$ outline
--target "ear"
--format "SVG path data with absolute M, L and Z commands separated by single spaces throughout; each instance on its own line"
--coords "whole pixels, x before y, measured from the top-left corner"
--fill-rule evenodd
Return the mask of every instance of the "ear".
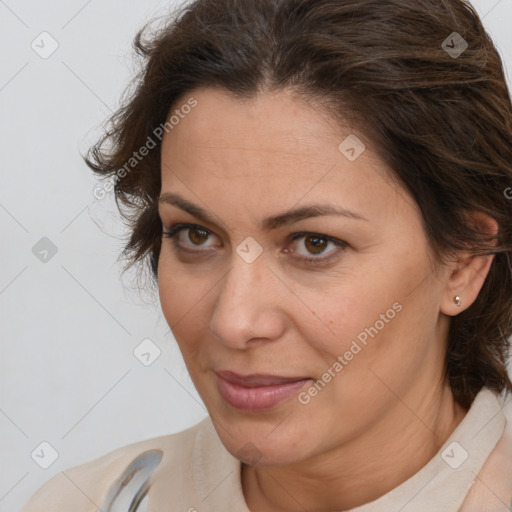
M 455 316 L 471 306 L 476 299 L 484 283 L 494 259 L 494 254 L 474 256 L 469 252 L 460 252 L 456 257 L 454 261 L 449 264 L 447 269 L 448 275 L 445 292 L 441 302 L 440 308 L 441 312 L 449 316 Z M 491 217 L 479 212 L 472 212 L 469 217 L 470 221 L 478 227 L 485 235 L 496 236 L 498 232 L 498 223 Z M 460 298 L 461 306 L 457 305 L 456 297 Z

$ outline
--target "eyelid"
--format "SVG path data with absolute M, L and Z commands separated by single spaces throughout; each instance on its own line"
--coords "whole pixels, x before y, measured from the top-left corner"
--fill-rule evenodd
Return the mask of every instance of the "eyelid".
M 336 249 L 329 252 L 325 255 L 313 256 L 306 256 L 302 255 L 297 259 L 306 264 L 311 265 L 317 265 L 328 264 L 332 260 L 338 258 L 341 252 L 348 248 L 349 244 L 341 240 L 331 236 L 316 232 L 298 232 L 290 235 L 290 239 L 293 241 L 310 236 L 323 239 L 336 245 Z M 295 251 L 287 251 L 290 252 L 297 252 Z
M 209 235 L 213 235 L 218 236 L 209 229 L 201 225 L 193 223 L 175 223 L 177 224 L 172 224 L 168 231 L 164 229 L 162 233 L 162 237 L 171 239 L 176 250 L 185 252 L 198 254 L 202 252 L 211 252 L 212 246 L 196 246 L 196 249 L 192 249 L 189 247 L 181 245 L 178 241 L 177 237 L 183 230 L 190 229 L 199 229 L 205 231 Z
M 205 220 L 198 218 L 194 215 L 184 211 L 180 209 L 173 205 L 169 204 L 163 203 L 163 207 L 159 205 L 158 212 L 159 217 L 161 221 L 162 225 L 168 222 L 164 221 L 169 219 L 169 214 L 175 210 L 181 214 L 183 214 L 187 217 L 190 216 L 199 221 L 197 222 L 204 222 L 204 224 L 199 224 L 193 221 L 184 221 L 179 223 L 187 226 L 200 228 L 206 230 L 211 233 L 219 233 L 218 237 L 222 234 L 223 236 L 228 234 L 232 230 L 225 228 L 220 224 L 215 223 L 211 223 Z M 175 225 L 173 224 L 171 228 Z M 210 227 L 205 227 L 209 225 Z M 167 211 L 167 207 L 169 208 Z
M 341 240 L 331 236 L 317 232 L 305 231 L 301 231 L 303 232 L 298 232 L 290 234 L 290 240 L 294 240 L 298 238 L 309 236 L 317 236 L 318 238 L 322 238 L 332 242 L 336 244 L 343 245 L 348 245 L 347 243 Z

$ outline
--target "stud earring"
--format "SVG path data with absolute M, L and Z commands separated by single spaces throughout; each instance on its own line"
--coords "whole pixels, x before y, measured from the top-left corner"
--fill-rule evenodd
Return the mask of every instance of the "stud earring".
M 461 297 L 457 295 L 454 299 L 454 303 L 459 307 L 461 306 L 462 302 Z

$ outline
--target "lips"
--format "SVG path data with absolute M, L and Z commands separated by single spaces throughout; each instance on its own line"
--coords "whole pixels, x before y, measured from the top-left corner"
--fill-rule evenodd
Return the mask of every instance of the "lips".
M 283 384 L 287 384 L 293 382 L 295 382 L 309 378 L 305 376 L 295 377 L 287 377 L 265 374 L 251 374 L 243 376 L 231 371 L 217 371 L 216 373 L 228 382 L 242 386 L 251 388 Z
M 289 398 L 298 392 L 310 378 L 302 376 L 293 377 L 289 377 L 265 374 L 257 374 L 241 375 L 231 371 L 224 370 L 216 372 L 218 377 L 217 383 L 219 392 L 226 402 L 238 409 L 248 411 L 260 411 L 270 409 L 276 406 Z

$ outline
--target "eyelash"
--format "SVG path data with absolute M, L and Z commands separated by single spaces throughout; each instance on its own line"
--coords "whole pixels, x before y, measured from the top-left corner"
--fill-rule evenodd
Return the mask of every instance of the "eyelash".
M 323 240 L 334 243 L 337 246 L 338 250 L 334 251 L 329 257 L 300 257 L 301 262 L 309 266 L 325 264 L 338 255 L 340 251 L 342 251 L 348 247 L 348 244 L 338 239 L 318 233 L 310 232 L 299 232 L 291 234 L 289 238 L 291 242 L 307 236 L 317 237 Z M 191 252 L 196 254 L 201 252 L 205 252 L 208 250 L 188 250 L 179 245 L 176 237 L 182 230 L 195 228 L 204 231 L 209 235 L 214 234 L 210 230 L 198 224 L 184 223 L 179 223 L 171 226 L 168 231 L 163 231 L 162 236 L 166 238 L 172 239 L 175 250 L 182 252 Z

